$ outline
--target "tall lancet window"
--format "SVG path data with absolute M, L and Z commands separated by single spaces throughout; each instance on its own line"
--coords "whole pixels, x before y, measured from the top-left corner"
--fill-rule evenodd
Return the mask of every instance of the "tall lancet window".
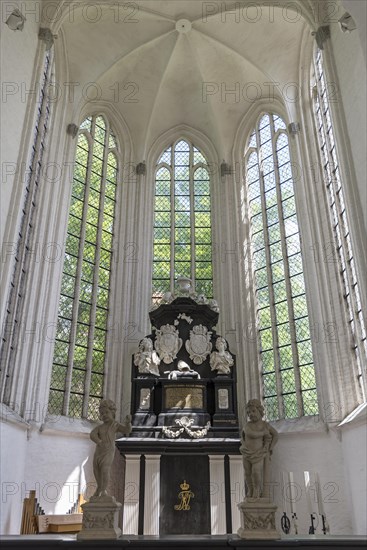
M 11 280 L 2 332 L 0 351 L 0 400 L 9 403 L 14 376 L 13 371 L 21 333 L 23 309 L 25 303 L 32 251 L 36 245 L 34 241 L 34 229 L 37 218 L 37 207 L 39 203 L 39 192 L 43 182 L 43 174 L 45 155 L 48 143 L 48 133 L 51 115 L 51 101 L 49 90 L 53 82 L 54 62 L 53 48 L 45 52 L 42 75 L 40 81 L 40 93 L 38 98 L 36 115 L 26 180 L 23 192 L 18 234 L 13 244 L 15 253 Z
M 49 409 L 51 413 L 94 419 L 98 418 L 98 407 L 103 394 L 103 382 L 105 366 L 107 327 L 112 259 L 112 247 L 118 173 L 116 140 L 108 124 L 102 116 L 94 116 L 86 119 L 81 125 L 78 139 L 70 211 L 69 215 L 56 338 L 49 403 Z
M 210 299 L 213 295 L 212 246 L 210 180 L 207 161 L 200 150 L 187 140 L 179 140 L 165 150 L 158 160 L 156 169 L 153 262 L 153 302 L 157 301 L 165 292 L 174 292 L 174 283 L 180 275 L 191 278 L 197 293 L 204 294 Z
M 305 286 L 299 229 L 286 125 L 280 116 L 265 114 L 260 119 L 248 142 L 245 154 L 247 189 L 252 238 L 254 281 L 256 288 L 260 359 L 262 369 L 263 397 L 269 419 L 290 418 L 316 414 L 318 410 L 316 386 Z
M 324 173 L 324 180 L 329 201 L 330 212 L 340 270 L 342 287 L 348 322 L 353 343 L 353 349 L 355 354 L 357 367 L 357 374 L 364 395 L 367 382 L 366 365 L 367 355 L 366 326 L 363 314 L 357 273 L 352 244 L 340 170 L 340 166 L 329 100 L 329 90 L 324 71 L 322 53 L 318 49 L 315 60 L 315 76 L 316 82 L 314 98 L 315 114 Z

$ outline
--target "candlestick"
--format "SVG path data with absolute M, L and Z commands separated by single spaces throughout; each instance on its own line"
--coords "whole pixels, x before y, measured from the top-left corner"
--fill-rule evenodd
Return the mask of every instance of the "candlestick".
M 290 522 L 290 521 L 285 511 L 281 519 L 281 525 L 282 529 L 285 534 L 289 534 L 291 525 Z
M 328 534 L 330 532 L 330 528 L 328 523 L 326 519 L 326 516 L 322 515 L 322 530 L 324 535 Z
M 322 494 L 320 482 L 318 473 L 316 473 L 316 486 L 317 498 L 318 508 L 318 512 L 321 516 L 325 516 L 325 511 L 324 511 Z
M 315 534 L 315 528 L 314 523 L 315 517 L 311 512 L 311 526 L 309 528 L 309 534 Z

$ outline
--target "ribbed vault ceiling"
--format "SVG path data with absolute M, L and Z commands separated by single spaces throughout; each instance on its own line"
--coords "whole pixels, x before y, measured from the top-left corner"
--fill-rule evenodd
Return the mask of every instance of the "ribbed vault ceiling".
M 245 7 L 248 2 L 236 3 L 237 9 L 226 14 L 220 9 L 225 3 L 215 2 L 207 3 L 194 0 L 136 0 L 131 4 L 139 9 L 126 8 L 127 4 L 120 4 L 120 8 L 111 9 L 112 2 L 102 3 L 98 22 L 91 22 L 98 14 L 95 8 L 75 8 L 72 21 L 66 16 L 61 25 L 66 47 L 70 79 L 81 84 L 95 82 L 102 91 L 102 99 L 113 101 L 130 128 L 137 159 L 142 160 L 156 138 L 164 132 L 179 124 L 185 124 L 203 132 L 211 139 L 221 156 L 229 155 L 238 125 L 252 104 L 255 96 L 269 97 L 270 82 L 279 83 L 272 89 L 282 89 L 288 82 L 298 82 L 301 37 L 307 22 L 289 9 L 285 12 L 282 7 Z M 176 30 L 176 21 L 184 18 L 193 24 L 190 31 L 183 33 Z M 226 91 L 237 89 L 237 96 Z M 92 86 L 88 91 L 89 96 L 94 95 Z

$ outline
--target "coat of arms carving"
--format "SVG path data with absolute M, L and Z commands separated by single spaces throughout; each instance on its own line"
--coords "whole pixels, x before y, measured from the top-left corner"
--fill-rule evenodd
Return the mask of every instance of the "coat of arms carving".
M 191 360 L 197 365 L 202 364 L 212 349 L 212 345 L 210 341 L 212 334 L 206 327 L 200 324 L 193 327 L 193 328 L 190 332 L 190 339 L 186 341 L 185 345 L 188 352 Z
M 173 362 L 182 346 L 182 340 L 179 336 L 178 330 L 172 325 L 166 324 L 156 331 L 156 335 L 155 348 L 160 358 L 164 363 L 169 364 Z

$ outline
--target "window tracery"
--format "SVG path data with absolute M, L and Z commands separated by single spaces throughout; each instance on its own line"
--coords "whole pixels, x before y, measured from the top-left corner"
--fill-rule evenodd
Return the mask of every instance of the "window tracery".
M 257 315 L 263 396 L 268 419 L 289 418 L 316 414 L 318 410 L 316 383 L 301 250 L 301 244 L 295 198 L 294 184 L 288 138 L 285 122 L 276 114 L 263 114 L 250 137 L 245 153 L 246 177 L 251 232 L 253 269 L 256 291 Z
M 93 116 L 85 119 L 80 127 L 77 146 L 63 270 L 49 402 L 49 413 L 97 419 L 99 403 L 103 396 L 103 381 L 105 368 L 107 325 L 109 307 L 113 236 L 118 175 L 117 146 L 114 134 L 102 116 Z
M 344 300 L 357 366 L 357 374 L 364 397 L 367 380 L 366 366 L 367 362 L 367 351 L 366 326 L 362 308 L 359 283 L 352 243 L 348 215 L 344 193 L 340 165 L 329 97 L 330 89 L 327 82 L 324 67 L 322 51 L 317 49 L 314 62 L 316 86 L 314 96 L 314 109 L 324 176 L 330 211 L 331 222 L 334 235 Z
M 153 261 L 153 303 L 157 302 L 166 292 L 174 292 L 174 284 L 179 276 L 190 277 L 198 294 L 204 294 L 209 298 L 213 297 L 212 247 L 210 179 L 207 161 L 201 151 L 188 141 L 181 139 L 165 150 L 158 160 L 156 168 Z

